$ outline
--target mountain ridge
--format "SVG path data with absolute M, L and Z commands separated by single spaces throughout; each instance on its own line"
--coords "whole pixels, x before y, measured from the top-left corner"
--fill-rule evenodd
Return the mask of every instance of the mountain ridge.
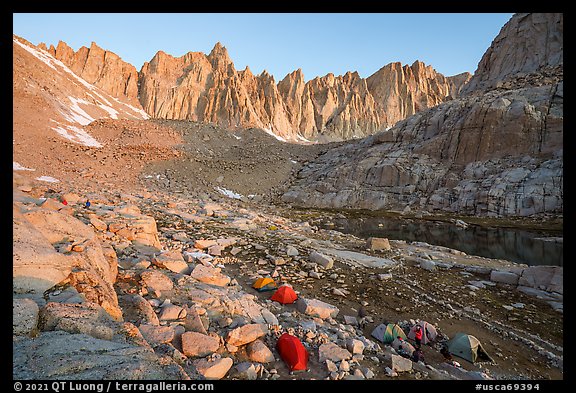
M 265 70 L 255 76 L 247 66 L 244 70 L 236 70 L 225 46 L 218 41 L 208 55 L 201 52 L 188 52 L 178 58 L 160 50 L 139 71 L 114 53 L 103 49 L 93 42 L 89 48 L 83 46 L 76 52 L 61 40 L 56 46 L 39 43 L 38 48 L 43 49 L 68 66 L 78 75 L 113 95 L 124 98 L 133 103 L 139 102 L 143 109 L 153 118 L 188 120 L 212 123 L 230 129 L 257 127 L 268 130 L 285 139 L 296 142 L 306 140 L 333 141 L 364 137 L 391 126 L 407 116 L 455 97 L 472 75 L 466 72 L 448 78 L 418 60 L 409 66 L 396 62 L 384 66 L 368 78 L 361 78 L 356 71 L 349 71 L 343 75 L 335 76 L 332 72 L 305 82 L 301 68 L 290 73 L 278 82 Z M 292 82 L 299 86 L 287 86 Z

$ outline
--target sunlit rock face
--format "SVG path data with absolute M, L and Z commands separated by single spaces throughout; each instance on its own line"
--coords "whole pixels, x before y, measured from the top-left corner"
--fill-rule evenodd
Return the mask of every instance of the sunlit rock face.
M 297 205 L 336 208 L 403 209 L 409 206 L 414 209 L 433 210 L 492 216 L 528 216 L 539 213 L 563 213 L 563 109 L 562 14 L 517 14 L 502 29 L 482 59 L 475 75 L 457 98 L 402 120 L 390 129 L 332 150 L 307 166 L 300 172 L 299 179 L 283 197 L 284 201 Z
M 184 119 L 213 123 L 226 128 L 243 128 L 256 127 L 266 129 L 287 140 L 298 141 L 304 140 L 330 141 L 364 137 L 394 124 L 405 117 L 455 97 L 471 75 L 467 73 L 447 78 L 418 60 L 411 66 L 392 63 L 386 66 L 367 79 L 361 78 L 357 72 L 348 72 L 342 76 L 336 76 L 330 73 L 306 82 L 300 69 L 289 74 L 278 83 L 265 71 L 255 76 L 248 67 L 241 71 L 236 71 L 226 49 L 219 42 L 208 55 L 198 52 L 190 52 L 178 58 L 159 51 L 150 62 L 145 63 L 140 73 L 140 100 L 145 111 L 153 117 L 169 119 Z
M 138 72 L 134 66 L 122 60 L 119 56 L 112 52 L 101 48 L 92 41 L 90 48 L 82 47 L 76 52 L 64 42 L 60 41 L 55 48 L 52 44 L 48 49 L 45 44 L 40 44 L 39 48 L 45 50 L 55 58 L 59 60 L 67 66 L 77 75 L 89 83 L 100 88 L 111 95 L 118 98 L 122 97 L 132 104 L 138 104 Z

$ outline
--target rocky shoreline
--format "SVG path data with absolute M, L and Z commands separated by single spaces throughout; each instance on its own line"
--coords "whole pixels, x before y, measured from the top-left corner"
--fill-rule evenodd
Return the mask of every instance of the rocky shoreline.
M 40 182 L 29 180 L 14 172 L 14 224 L 13 375 L 14 379 L 280 379 L 563 379 L 562 267 L 524 266 L 509 262 L 466 255 L 457 251 L 420 242 L 372 242 L 310 225 L 308 221 L 286 217 L 282 209 L 229 198 L 201 198 L 147 191 L 121 193 L 64 188 L 58 196 L 66 199 L 66 206 Z M 425 320 L 438 328 L 440 342 L 460 331 L 475 335 L 495 360 L 495 364 L 471 363 L 457 358 L 461 368 L 444 362 L 437 343 L 424 346 L 425 362 L 404 361 L 392 347 L 370 336 L 374 328 L 385 321 L 397 323 L 407 331 L 417 320 Z M 283 331 L 298 336 L 310 353 L 309 371 L 291 374 L 274 346 Z M 278 284 L 289 283 L 301 298 L 296 304 L 283 305 L 269 300 L 270 292 L 259 293 L 250 286 L 260 276 L 272 276 Z M 42 255 L 46 264 L 33 265 Z M 89 208 L 82 206 L 87 198 L 92 202 Z

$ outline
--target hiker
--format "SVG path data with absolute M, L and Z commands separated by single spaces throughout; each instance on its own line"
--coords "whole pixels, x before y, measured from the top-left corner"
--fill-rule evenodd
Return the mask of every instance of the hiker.
M 401 356 L 406 358 L 411 359 L 411 353 L 408 351 L 403 347 L 403 343 L 405 342 L 401 336 L 397 336 L 396 339 L 398 340 L 399 344 L 397 351 L 397 353 Z
M 90 201 L 88 200 L 87 200 L 84 207 L 87 208 L 89 208 L 91 205 Z
M 420 361 L 424 362 L 424 355 L 421 349 L 419 348 L 417 348 L 414 352 L 412 356 L 412 361 L 417 363 Z
M 421 344 L 422 336 L 423 333 L 421 328 L 420 325 L 416 325 L 414 332 L 415 337 L 414 339 L 416 344 L 416 348 L 419 349 L 421 348 Z
M 367 320 L 368 314 L 365 308 L 361 305 L 358 310 L 359 324 L 360 327 L 363 328 L 366 326 L 368 321 Z

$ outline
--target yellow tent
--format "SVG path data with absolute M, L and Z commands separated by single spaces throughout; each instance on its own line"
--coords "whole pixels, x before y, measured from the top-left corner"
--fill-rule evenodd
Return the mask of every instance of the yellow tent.
M 253 284 L 252 287 L 260 292 L 267 291 L 276 290 L 277 286 L 275 282 L 272 278 L 268 277 L 258 278 Z

